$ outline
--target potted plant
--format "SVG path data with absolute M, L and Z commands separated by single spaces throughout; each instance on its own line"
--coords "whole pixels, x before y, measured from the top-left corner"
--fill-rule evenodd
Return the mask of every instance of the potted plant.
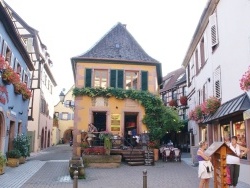
M 17 82 L 13 84 L 14 88 L 14 92 L 17 94 L 21 94 L 23 91 L 24 93 L 24 91 L 26 88 L 26 84 L 21 82 Z
M 207 114 L 214 114 L 220 106 L 221 104 L 220 100 L 218 98 L 214 97 L 211 97 L 209 98 L 205 101 L 206 111 Z
M 176 107 L 177 105 L 177 100 L 173 99 L 169 101 L 169 106 Z
M 101 132 L 99 136 L 100 140 L 103 140 L 104 144 L 104 147 L 106 155 L 110 155 L 110 151 L 112 146 L 111 139 L 113 135 L 111 135 L 113 134 L 106 131 L 103 132 Z
M 25 89 L 22 90 L 21 93 L 24 100 L 31 99 L 29 98 L 33 95 L 32 94 L 31 90 L 29 90 L 26 85 Z
M 3 69 L 2 77 L 2 81 L 3 80 L 5 84 L 9 85 L 9 84 L 13 83 L 14 73 L 13 69 L 9 66 L 7 66 L 6 69 Z
M 15 149 L 19 151 L 20 151 L 21 155 L 21 157 L 19 159 L 19 164 L 21 164 L 25 163 L 25 161 L 26 157 L 30 156 L 30 138 L 27 136 L 22 134 L 20 135 L 16 135 L 18 136 L 14 138 L 13 144 Z
M 19 159 L 21 156 L 21 154 L 19 150 L 15 149 L 11 150 L 7 152 L 6 151 L 7 161 L 7 165 L 11 167 L 15 167 L 19 166 Z
M 182 96 L 181 95 L 180 100 L 181 105 L 186 106 L 187 104 L 187 96 Z
M 6 163 L 6 159 L 5 154 L 4 156 L 0 150 L 0 175 L 3 174 L 4 174 L 5 170 Z
M 154 161 L 158 161 L 159 159 L 159 152 L 160 144 L 160 140 L 153 140 L 155 141 L 150 141 L 148 144 L 148 148 L 153 151 L 154 155 Z

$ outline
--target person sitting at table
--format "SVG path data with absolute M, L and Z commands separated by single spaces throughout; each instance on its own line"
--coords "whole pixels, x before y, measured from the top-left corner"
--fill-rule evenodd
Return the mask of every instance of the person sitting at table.
M 96 127 L 95 127 L 93 123 L 90 123 L 88 129 L 88 135 L 87 140 L 89 147 L 92 147 L 92 142 L 94 137 L 96 137 L 93 133 L 98 131 Z

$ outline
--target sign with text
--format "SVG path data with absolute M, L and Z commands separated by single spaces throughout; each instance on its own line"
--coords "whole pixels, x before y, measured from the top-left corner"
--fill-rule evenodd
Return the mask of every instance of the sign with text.
M 120 131 L 120 121 L 121 115 L 119 114 L 111 114 L 111 131 Z

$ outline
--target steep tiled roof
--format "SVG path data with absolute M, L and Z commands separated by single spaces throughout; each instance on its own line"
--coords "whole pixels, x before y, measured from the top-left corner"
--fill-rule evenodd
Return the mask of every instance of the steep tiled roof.
M 92 61 L 96 63 L 107 63 L 122 64 L 145 65 L 155 66 L 157 73 L 157 79 L 159 84 L 162 83 L 162 76 L 161 63 L 149 56 L 142 48 L 128 31 L 124 25 L 119 23 L 113 27 L 108 33 L 87 52 L 79 56 L 72 57 L 71 60 L 74 77 L 74 79 L 76 74 L 75 65 L 76 62 L 83 62 L 81 63 Z
M 94 58 L 103 59 L 107 59 L 135 61 L 140 62 L 159 63 L 159 62 L 148 55 L 142 48 L 128 31 L 124 25 L 120 23 L 119 23 L 113 27 L 95 46 L 85 53 L 77 57 L 90 58 L 96 59 Z
M 163 78 L 163 87 L 160 91 L 160 93 L 163 93 L 173 88 L 175 88 L 176 84 L 179 83 L 179 84 L 183 82 L 185 82 L 185 77 L 186 79 L 185 73 L 185 69 L 182 67 L 169 73 L 164 77 Z M 183 74 L 184 74 L 182 78 L 179 79 L 181 80 L 176 80 Z M 164 82 L 167 82 L 165 85 Z

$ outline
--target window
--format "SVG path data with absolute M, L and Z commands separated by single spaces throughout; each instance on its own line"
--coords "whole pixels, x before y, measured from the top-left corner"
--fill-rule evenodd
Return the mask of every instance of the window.
M 98 87 L 107 88 L 108 84 L 107 82 L 108 80 L 108 71 L 106 70 L 94 70 L 94 87 Z
M 17 65 L 16 70 L 16 71 L 20 76 L 21 79 L 21 66 L 18 61 L 17 62 L 16 67 Z
M 201 62 L 201 66 L 202 68 L 205 64 L 205 50 L 204 37 L 203 37 L 200 43 L 200 52 Z
M 138 77 L 139 73 L 136 71 L 126 71 L 125 73 L 125 77 L 126 89 L 138 89 Z
M 211 46 L 213 51 L 214 51 L 219 42 L 218 37 L 217 19 L 216 13 L 212 14 L 209 18 L 209 22 L 211 35 Z
M 173 91 L 172 92 L 172 99 L 177 100 L 177 90 Z
M 207 93 L 207 84 L 206 82 L 203 86 L 203 102 L 208 98 Z
M 214 75 L 214 96 L 219 99 L 221 98 L 221 76 L 220 67 L 219 67 L 215 70 Z
M 59 119 L 64 120 L 70 120 L 71 118 L 71 114 L 67 112 L 63 112 L 59 114 Z

